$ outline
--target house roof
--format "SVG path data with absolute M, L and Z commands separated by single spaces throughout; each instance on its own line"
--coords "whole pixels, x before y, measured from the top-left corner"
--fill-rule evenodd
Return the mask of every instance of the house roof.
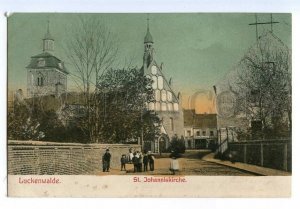
M 217 128 L 217 114 L 197 114 L 194 109 L 187 109 L 183 111 L 184 117 L 184 127 L 191 127 L 204 129 L 207 128 Z
M 63 62 L 59 59 L 53 55 L 48 52 L 44 52 L 42 53 L 31 57 L 31 59 L 30 64 L 25 68 L 40 69 L 45 69 L 50 67 L 55 68 L 66 74 L 70 74 L 69 73 L 65 67 Z M 38 64 L 41 59 L 45 60 L 45 64 L 41 65 Z

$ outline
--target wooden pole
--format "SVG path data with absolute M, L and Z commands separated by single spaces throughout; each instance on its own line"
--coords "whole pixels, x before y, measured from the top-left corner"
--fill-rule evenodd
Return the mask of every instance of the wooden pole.
M 284 144 L 284 148 L 283 153 L 284 151 L 283 156 L 283 168 L 286 172 L 288 169 L 288 165 L 287 164 L 288 158 L 287 160 L 288 152 L 288 143 L 286 143 Z
M 244 150 L 243 155 L 244 153 L 244 158 L 243 159 L 244 163 L 247 163 L 247 144 L 244 144 Z
M 263 144 L 261 141 L 260 148 L 260 165 L 263 166 L 264 166 L 264 152 L 263 147 L 264 149 Z

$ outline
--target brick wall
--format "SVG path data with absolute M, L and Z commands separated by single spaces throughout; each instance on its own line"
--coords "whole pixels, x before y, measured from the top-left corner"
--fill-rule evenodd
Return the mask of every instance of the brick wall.
M 102 156 L 108 147 L 112 156 L 111 163 L 111 168 L 120 168 L 120 158 L 122 154 L 128 154 L 130 146 L 131 147 L 136 150 L 141 150 L 139 145 L 108 144 L 88 144 L 58 143 L 36 142 L 31 142 L 9 141 L 8 144 L 8 174 L 19 175 L 60 175 L 93 174 L 102 168 Z

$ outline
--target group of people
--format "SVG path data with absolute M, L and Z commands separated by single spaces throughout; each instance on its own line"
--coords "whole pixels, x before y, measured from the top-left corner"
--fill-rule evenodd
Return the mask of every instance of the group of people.
M 133 153 L 131 148 L 129 151 L 129 154 L 126 158 L 126 155 L 122 155 L 121 160 L 121 171 L 126 170 L 126 165 L 127 163 L 135 165 L 134 166 L 134 172 L 142 172 L 142 169 L 144 172 L 148 171 L 148 166 L 150 170 L 150 171 L 154 171 L 154 163 L 155 159 L 153 154 L 149 151 L 147 152 L 145 151 L 143 155 L 143 153 L 138 151 L 134 152 Z M 143 170 L 142 168 L 143 166 Z
M 132 149 L 129 149 L 129 153 L 128 155 L 124 154 L 122 155 L 120 160 L 121 164 L 121 171 L 126 171 L 126 164 L 133 164 L 134 166 L 134 172 L 142 172 L 142 169 L 144 172 L 148 171 L 148 166 L 150 170 L 150 171 L 154 171 L 154 166 L 155 158 L 153 154 L 149 151 L 145 151 L 144 154 L 141 152 L 137 151 L 133 152 Z M 103 172 L 109 172 L 110 166 L 111 155 L 108 148 L 105 153 L 102 157 Z M 172 152 L 170 156 L 171 160 L 170 165 L 170 170 L 174 176 L 175 172 L 179 170 L 179 164 L 176 155 Z

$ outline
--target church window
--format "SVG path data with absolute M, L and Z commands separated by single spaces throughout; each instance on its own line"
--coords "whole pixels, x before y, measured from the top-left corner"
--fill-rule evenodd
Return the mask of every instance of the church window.
M 153 84 L 152 82 L 152 87 L 153 89 L 157 89 L 157 77 L 156 76 L 152 76 Z
M 157 73 L 157 68 L 154 64 L 151 68 L 151 71 L 153 75 L 156 75 Z
M 155 99 L 156 101 L 160 101 L 160 90 L 155 90 Z
M 169 102 L 172 102 L 172 94 L 169 90 L 167 93 L 167 98 Z
M 38 59 L 37 64 L 38 67 L 44 67 L 45 65 L 45 60 L 43 58 L 39 58 L 41 59 Z
M 161 93 L 161 99 L 162 101 L 166 101 L 167 99 L 167 94 L 165 90 L 162 90 Z
M 156 102 L 155 107 L 156 111 L 160 111 L 160 102 Z
M 154 110 L 154 104 L 155 103 L 151 102 L 149 104 L 149 110 Z
M 161 110 L 163 111 L 167 111 L 167 105 L 164 101 L 161 105 Z
M 174 103 L 174 111 L 178 111 L 179 109 L 178 103 Z
M 169 111 L 173 111 L 173 104 L 172 103 L 168 103 L 168 109 Z
M 37 85 L 39 86 L 43 86 L 44 82 L 43 76 L 42 78 L 41 76 L 37 78 Z
M 162 76 L 158 76 L 158 89 L 161 89 L 159 90 L 163 89 L 163 77 Z

